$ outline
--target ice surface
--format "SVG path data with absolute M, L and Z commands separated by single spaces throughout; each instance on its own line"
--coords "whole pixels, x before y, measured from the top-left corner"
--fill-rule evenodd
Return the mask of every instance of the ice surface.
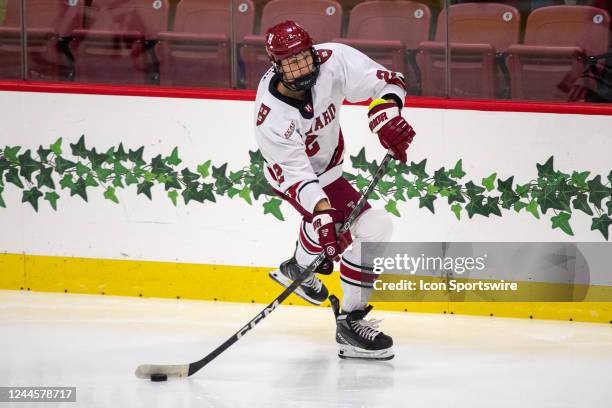
M 198 407 L 381 407 L 473 408 L 478 407 L 546 408 L 609 407 L 612 400 L 612 329 L 610 325 L 581 323 L 372 311 L 372 317 L 384 318 L 381 328 L 394 337 L 396 358 L 388 362 L 370 362 L 337 359 L 332 312 L 329 308 L 282 306 L 208 366 L 190 378 L 158 383 L 137 379 L 133 371 L 141 363 L 187 363 L 201 358 L 224 341 L 262 309 L 262 305 L 63 294 L 0 291 L 0 386 L 77 386 L 77 403 L 0 403 L 0 407 Z

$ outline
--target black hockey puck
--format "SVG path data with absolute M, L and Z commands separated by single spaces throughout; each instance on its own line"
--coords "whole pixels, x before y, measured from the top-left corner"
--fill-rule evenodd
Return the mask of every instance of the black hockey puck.
M 166 374 L 151 374 L 150 379 L 154 382 L 158 382 L 167 381 L 167 379 L 168 379 Z

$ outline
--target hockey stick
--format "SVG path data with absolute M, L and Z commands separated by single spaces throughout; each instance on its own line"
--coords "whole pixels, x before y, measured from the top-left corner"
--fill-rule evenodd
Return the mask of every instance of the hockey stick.
M 163 365 L 145 364 L 141 365 L 137 368 L 135 373 L 138 378 L 149 379 L 158 375 L 164 379 L 168 377 L 186 377 L 191 376 L 213 360 L 237 341 L 266 317 L 288 297 L 303 281 L 308 276 L 321 264 L 324 259 L 324 255 L 321 251 L 313 262 L 309 265 L 302 277 L 294 281 L 275 299 L 270 304 L 232 336 L 222 344 L 202 359 L 198 361 L 187 364 L 171 365 Z M 388 164 L 393 157 L 390 153 L 387 153 L 366 189 L 361 195 L 358 201 L 348 217 L 340 229 L 340 233 L 348 231 L 364 206 L 368 198 L 378 183 L 385 173 Z

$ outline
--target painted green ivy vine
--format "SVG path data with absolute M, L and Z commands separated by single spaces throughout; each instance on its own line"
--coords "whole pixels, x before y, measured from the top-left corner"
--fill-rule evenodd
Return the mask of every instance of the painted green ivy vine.
M 209 159 L 194 170 L 182 166 L 177 147 L 167 156 L 158 155 L 147 161 L 144 157 L 144 147 L 126 151 L 122 143 L 103 152 L 86 148 L 85 136 L 81 136 L 77 143 L 70 144 L 71 157 L 65 154 L 61 138 L 47 147 L 40 146 L 34 153 L 19 146 L 6 146 L 0 150 L 0 207 L 7 207 L 2 194 L 9 183 L 22 190 L 22 203 L 29 203 L 37 212 L 42 198 L 56 211 L 61 191 L 66 190 L 88 202 L 89 189 L 101 187 L 105 199 L 118 203 L 117 190 L 135 184 L 137 193 L 152 199 L 152 190 L 155 185 L 163 185 L 168 197 L 176 207 L 180 195 L 185 204 L 209 201 L 215 203 L 218 196 L 239 197 L 251 205 L 263 195 L 266 200 L 263 204 L 263 211 L 282 221 L 281 200 L 276 197 L 264 177 L 263 159 L 259 151 L 250 151 L 250 164 L 236 171 L 228 170 L 226 163 L 216 168 Z M 463 183 L 466 174 L 462 168 L 462 160 L 458 160 L 452 169 L 440 168 L 432 173 L 426 169 L 427 159 L 408 165 L 392 162 L 385 177 L 378 184 L 371 199 L 385 201 L 385 209 L 396 216 L 401 217 L 397 205 L 399 201 L 418 200 L 420 208 L 426 208 L 434 214 L 436 200 L 446 200 L 458 220 L 463 216 L 502 216 L 502 210 L 526 211 L 538 219 L 550 210 L 552 227 L 573 236 L 570 221 L 574 211 L 581 211 L 592 217 L 591 230 L 598 230 L 608 241 L 612 210 L 612 170 L 603 181 L 601 175 L 592 176 L 589 171 L 566 173 L 554 169 L 552 156 L 545 163 L 536 165 L 538 177 L 521 185 L 512 176 L 501 180 L 495 172 L 478 183 L 471 181 Z M 376 161 L 368 161 L 363 148 L 357 155 L 350 157 L 354 173 L 344 173 L 345 177 L 359 189 L 365 188 L 378 165 Z

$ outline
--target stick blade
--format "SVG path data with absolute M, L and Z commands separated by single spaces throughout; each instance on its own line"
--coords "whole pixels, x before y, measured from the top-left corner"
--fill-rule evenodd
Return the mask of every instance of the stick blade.
M 168 376 L 168 378 L 173 377 L 188 377 L 189 368 L 189 364 L 173 365 L 164 365 L 145 364 L 138 366 L 135 372 L 136 377 L 143 379 L 150 379 L 152 374 L 164 374 Z

